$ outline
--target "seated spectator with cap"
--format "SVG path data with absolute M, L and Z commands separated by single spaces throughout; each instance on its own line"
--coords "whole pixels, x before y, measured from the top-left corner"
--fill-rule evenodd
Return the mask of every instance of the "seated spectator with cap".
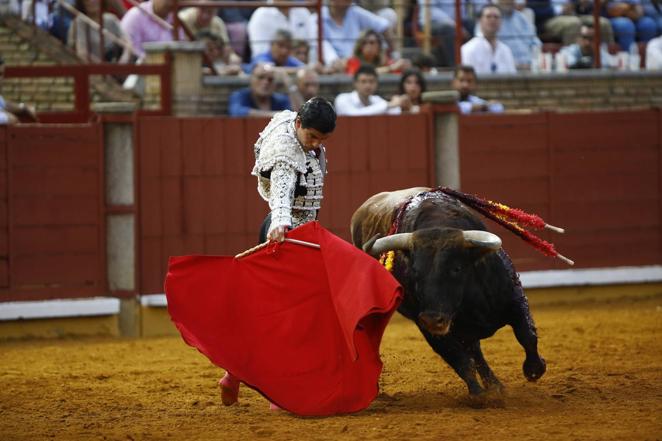
M 229 98 L 229 115 L 237 117 L 251 116 L 262 117 L 268 117 L 272 116 L 279 111 L 291 109 L 290 101 L 287 95 L 276 93 L 276 73 L 274 67 L 268 64 L 256 64 L 251 74 L 249 87 L 240 89 L 232 93 Z
M 481 113 L 500 113 L 504 111 L 504 107 L 501 103 L 494 101 L 486 101 L 474 95 L 477 89 L 476 72 L 472 66 L 464 65 L 459 65 L 455 67 L 452 83 L 452 88 L 459 93 L 458 106 L 462 114 Z
M 302 62 L 291 55 L 292 51 L 292 33 L 284 29 L 279 29 L 276 32 L 271 42 L 269 51 L 264 53 L 255 55 L 253 58 L 253 63 L 267 63 L 272 64 L 278 68 L 293 68 L 288 70 L 294 71 L 298 68 L 304 66 Z
M 340 94 L 335 98 L 335 109 L 338 116 L 344 115 L 349 116 L 361 116 L 385 114 L 386 113 L 399 114 L 402 97 L 398 97 L 398 100 L 387 101 L 375 94 L 378 87 L 378 75 L 376 69 L 370 65 L 363 65 L 358 69 L 354 75 L 354 91 Z
M 593 68 L 594 62 L 594 56 L 593 41 L 595 36 L 595 32 L 592 25 L 582 25 L 580 29 L 580 34 L 576 43 L 562 48 L 560 52 L 561 58 L 569 69 L 589 69 Z M 602 43 L 600 46 L 601 62 L 601 67 L 604 69 L 611 67 L 614 63 L 613 58 L 608 52 L 606 44 Z
M 474 67 L 476 74 L 505 73 L 516 73 L 515 61 L 511 49 L 502 42 L 497 39 L 497 34 L 501 26 L 502 14 L 500 9 L 497 5 L 487 4 L 481 9 L 479 17 L 479 25 L 482 36 L 476 36 L 462 46 L 461 53 L 463 63 Z

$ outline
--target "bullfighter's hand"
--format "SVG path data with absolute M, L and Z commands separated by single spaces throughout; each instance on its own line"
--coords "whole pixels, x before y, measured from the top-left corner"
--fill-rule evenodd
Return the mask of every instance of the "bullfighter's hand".
M 279 226 L 270 231 L 267 237 L 269 240 L 279 242 L 283 242 L 285 238 L 288 227 L 286 226 Z

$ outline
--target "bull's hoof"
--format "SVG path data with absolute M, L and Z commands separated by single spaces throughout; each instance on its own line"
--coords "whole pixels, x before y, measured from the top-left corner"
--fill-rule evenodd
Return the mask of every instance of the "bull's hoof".
M 523 372 L 525 377 L 530 381 L 536 381 L 541 378 L 544 374 L 546 370 L 546 364 L 545 360 L 541 356 L 537 359 L 531 359 L 527 358 L 523 364 Z
M 501 408 L 505 407 L 505 403 L 503 389 L 498 390 L 494 389 L 490 389 L 478 394 L 469 394 L 466 400 L 466 403 L 469 407 L 477 409 L 492 408 Z
M 497 396 L 501 396 L 505 395 L 505 388 L 503 384 L 497 379 L 495 378 L 496 379 L 489 381 L 486 385 L 487 394 Z

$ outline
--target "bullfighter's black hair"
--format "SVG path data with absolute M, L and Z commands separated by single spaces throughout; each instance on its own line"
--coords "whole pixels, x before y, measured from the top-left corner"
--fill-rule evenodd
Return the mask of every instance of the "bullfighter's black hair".
M 314 97 L 304 103 L 298 113 L 298 117 L 303 128 L 313 128 L 324 134 L 330 133 L 334 131 L 336 124 L 336 113 L 331 103 L 321 97 Z

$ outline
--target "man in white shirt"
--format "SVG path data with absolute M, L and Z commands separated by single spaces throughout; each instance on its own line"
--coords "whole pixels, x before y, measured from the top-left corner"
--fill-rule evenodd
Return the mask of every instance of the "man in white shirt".
M 662 36 L 660 36 L 650 40 L 647 44 L 646 51 L 646 70 L 662 70 Z
M 251 50 L 251 56 L 254 57 L 268 51 L 276 34 L 279 29 L 290 31 L 294 40 L 307 41 L 310 51 L 309 64 L 314 65 L 318 62 L 317 49 L 317 15 L 310 12 L 307 8 L 299 7 L 294 8 L 260 7 L 252 14 L 247 27 Z M 330 67 L 340 59 L 329 41 L 323 39 L 323 64 Z
M 473 66 L 477 74 L 506 73 L 516 73 L 515 61 L 511 49 L 496 38 L 501 25 L 501 10 L 495 5 L 490 4 L 482 7 L 479 18 L 479 25 L 483 36 L 476 36 L 462 46 L 461 51 L 462 63 L 468 65 Z
M 370 65 L 362 65 L 357 71 L 354 76 L 354 91 L 352 92 L 339 94 L 335 100 L 335 108 L 337 115 L 354 116 L 378 115 L 387 113 L 396 114 L 400 113 L 399 103 L 389 102 L 377 95 L 374 95 L 378 86 L 378 75 L 375 68 Z
M 277 30 L 281 29 L 289 31 L 294 39 L 308 40 L 310 36 L 309 32 L 309 20 L 311 14 L 307 8 L 292 8 L 260 7 L 252 14 L 247 27 L 252 55 L 254 57 L 260 54 L 268 52 Z

